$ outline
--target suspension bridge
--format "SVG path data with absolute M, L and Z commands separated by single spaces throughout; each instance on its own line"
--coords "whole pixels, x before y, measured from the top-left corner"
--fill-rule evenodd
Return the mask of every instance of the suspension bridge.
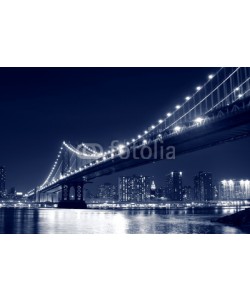
M 75 146 L 67 142 L 63 142 L 59 150 L 54 163 L 47 177 L 43 183 L 34 189 L 28 192 L 28 197 L 32 198 L 39 202 L 58 202 L 60 207 L 69 207 L 73 204 L 79 203 L 82 208 L 86 207 L 83 197 L 84 185 L 97 177 L 108 175 L 116 172 L 165 159 L 178 155 L 199 150 L 242 138 L 250 136 L 250 68 L 238 67 L 221 68 L 214 74 L 210 74 L 204 83 L 198 86 L 171 110 L 163 115 L 157 122 L 146 127 L 142 132 L 130 139 L 105 150 L 95 145 L 82 144 Z

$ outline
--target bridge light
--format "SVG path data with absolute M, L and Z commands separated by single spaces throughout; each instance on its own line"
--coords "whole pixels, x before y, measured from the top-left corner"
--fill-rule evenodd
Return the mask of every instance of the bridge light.
M 120 153 L 124 153 L 125 152 L 125 148 L 126 146 L 122 144 L 121 143 L 118 147 L 118 149 Z
M 180 109 L 181 106 L 180 105 L 176 105 L 176 107 L 175 107 L 177 110 Z
M 238 87 L 234 89 L 235 93 L 237 90 L 238 92 L 240 88 Z
M 170 117 L 172 114 L 171 113 L 167 113 L 167 117 Z
M 195 119 L 194 122 L 198 124 L 200 124 L 205 120 L 203 118 L 199 117 Z
M 144 131 L 144 134 L 148 134 L 148 131 Z
M 243 96 L 244 95 L 240 94 L 239 93 L 238 98 L 242 98 Z
M 213 79 L 214 77 L 213 73 L 212 75 L 211 73 L 208 77 L 209 80 Z
M 135 142 L 135 139 L 132 139 L 132 142 Z
M 130 143 L 128 142 L 126 142 L 127 147 Z
M 138 135 L 138 139 L 142 138 L 141 137 L 141 135 Z
M 161 118 L 158 122 L 161 124 L 163 121 Z
M 119 144 L 118 149 L 120 150 L 125 148 L 125 145 L 121 144 Z
M 199 91 L 203 88 L 201 86 L 197 86 L 196 89 L 198 91 Z
M 144 145 L 147 144 L 147 140 L 143 140 L 143 143 Z
M 153 125 L 152 124 L 151 129 L 155 129 L 155 126 Z
M 179 132 L 181 129 L 181 127 L 180 126 L 176 126 L 174 129 L 175 132 Z
M 188 96 L 184 98 L 186 99 L 184 100 L 189 101 L 191 98 L 192 97 Z

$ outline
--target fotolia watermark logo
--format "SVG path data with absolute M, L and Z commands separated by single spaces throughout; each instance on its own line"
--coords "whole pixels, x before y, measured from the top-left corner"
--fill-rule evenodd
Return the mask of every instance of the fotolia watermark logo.
M 129 144 L 122 143 L 118 140 L 114 140 L 106 151 L 103 146 L 97 143 L 87 143 L 78 145 L 76 149 L 76 153 L 78 157 L 82 159 L 93 160 L 104 160 L 116 158 L 118 157 L 122 159 L 132 159 L 155 160 L 163 160 L 167 159 L 170 160 L 174 160 L 176 156 L 175 147 L 173 146 L 165 146 L 161 140 L 155 141 L 149 144 L 145 140 L 141 143 L 137 142 Z

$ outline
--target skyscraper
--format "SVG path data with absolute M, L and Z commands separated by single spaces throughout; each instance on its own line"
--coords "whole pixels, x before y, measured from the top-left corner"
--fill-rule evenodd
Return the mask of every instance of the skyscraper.
M 214 195 L 212 180 L 212 174 L 207 172 L 202 172 L 202 170 L 199 174 L 194 177 L 194 200 L 199 201 L 209 201 L 213 200 L 213 193 Z
M 250 180 L 239 180 L 232 179 L 228 180 L 222 180 L 219 185 L 219 199 L 222 200 L 250 199 Z
M 134 175 L 132 176 L 125 176 L 119 177 L 119 200 L 127 202 L 128 201 L 135 201 L 139 202 L 144 201 L 150 199 L 150 177 L 146 176 L 140 176 Z
M 173 201 L 181 201 L 183 200 L 182 185 L 182 172 L 180 172 L 174 171 L 167 175 L 166 180 L 166 197 Z
M 4 166 L 0 166 L 0 198 L 4 198 L 6 195 L 6 170 Z
M 193 199 L 193 191 L 191 186 L 184 186 L 183 189 L 183 200 L 188 201 L 192 201 Z
M 152 199 L 156 197 L 156 186 L 154 181 L 152 181 L 150 189 L 150 196 Z

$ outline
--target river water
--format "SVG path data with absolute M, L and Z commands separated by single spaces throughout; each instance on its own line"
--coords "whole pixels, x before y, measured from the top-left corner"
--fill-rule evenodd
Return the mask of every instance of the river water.
M 223 234 L 250 233 L 250 229 L 241 229 L 212 222 L 211 220 L 240 210 L 240 208 L 215 208 L 203 209 L 199 208 L 193 209 L 159 210 L 78 210 L 50 208 L 41 208 L 37 209 L 29 208 L 0 208 L 0 233 L 13 234 L 11 233 L 20 234 L 94 234 L 168 234 Z
M 198 208 L 194 209 L 158 210 L 77 210 L 50 208 L 41 208 L 37 209 L 29 208 L 0 208 L 0 233 L 13 234 L 227 234 L 250 233 L 250 229 L 240 229 L 235 227 L 222 225 L 222 224 L 211 222 L 212 219 L 238 211 L 241 208 L 216 208 L 202 209 Z

